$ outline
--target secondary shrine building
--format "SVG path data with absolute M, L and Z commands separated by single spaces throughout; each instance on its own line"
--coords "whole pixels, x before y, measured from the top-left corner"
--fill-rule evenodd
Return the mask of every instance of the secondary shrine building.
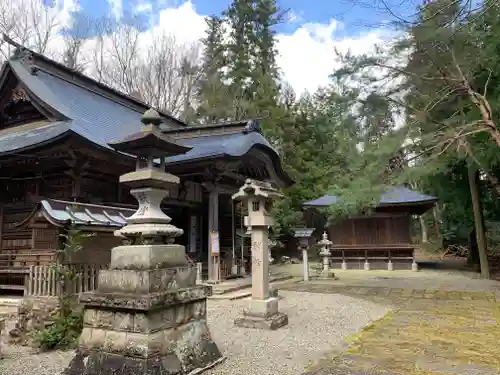
M 411 269 L 416 270 L 415 251 L 411 236 L 411 217 L 423 214 L 435 205 L 437 198 L 419 193 L 402 186 L 398 186 L 380 195 L 379 201 L 370 214 L 350 217 L 328 223 L 325 229 L 329 238 L 332 242 L 330 259 L 334 266 L 358 269 Z M 305 209 L 305 220 L 311 226 L 318 214 L 318 209 L 327 207 L 339 203 L 340 197 L 326 195 L 317 199 L 303 203 Z
M 61 234 L 72 224 L 98 235 L 86 239 L 83 250 L 71 257 L 72 264 L 85 266 L 106 267 L 110 260 L 110 248 L 120 242 L 113 234 L 135 210 L 136 202 L 125 187 L 118 183 L 119 176 L 135 169 L 135 159 L 110 148 L 108 143 L 140 131 L 142 114 L 149 108 L 142 101 L 112 89 L 30 50 L 17 45 L 16 53 L 3 65 L 0 81 L 0 288 L 24 290 L 29 266 L 46 265 L 54 261 L 61 246 Z M 230 123 L 190 126 L 164 112 L 162 130 L 178 143 L 192 147 L 188 153 L 170 158 L 166 165 L 167 171 L 182 178 L 180 185 L 171 189 L 169 196 L 164 202 L 164 208 L 176 226 L 184 229 L 185 234 L 176 241 L 186 246 L 188 255 L 192 260 L 204 263 L 210 276 L 215 274 L 210 258 L 209 241 L 211 231 L 219 233 L 222 277 L 229 274 L 232 266 L 239 274 L 249 267 L 249 243 L 245 243 L 244 209 L 232 202 L 231 197 L 247 178 L 271 181 L 280 187 L 290 186 L 293 182 L 283 170 L 278 156 L 262 133 L 258 122 L 253 120 Z

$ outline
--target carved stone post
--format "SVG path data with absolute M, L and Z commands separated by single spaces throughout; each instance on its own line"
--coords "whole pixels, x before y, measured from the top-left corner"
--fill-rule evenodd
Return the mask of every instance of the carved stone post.
M 171 219 L 160 209 L 160 204 L 171 185 L 179 183 L 179 178 L 164 171 L 166 157 L 187 152 L 190 148 L 173 143 L 158 129 L 162 120 L 156 111 L 148 110 L 144 115 L 142 121 L 144 125 L 140 131 L 111 146 L 116 150 L 137 156 L 137 169 L 120 177 L 120 182 L 129 185 L 132 193 L 139 203 L 138 211 L 127 219 L 127 225 L 114 234 L 123 238 L 124 245 L 112 248 L 110 270 L 100 270 L 97 291 L 82 294 L 80 301 L 84 304 L 84 326 L 79 342 L 77 354 L 66 371 L 69 375 L 123 375 L 136 374 L 140 375 L 189 374 L 213 365 L 222 359 L 221 353 L 212 339 L 206 321 L 206 299 L 212 290 L 208 287 L 196 284 L 196 269 L 187 262 L 184 246 L 173 243 L 175 238 L 184 232 L 170 223 Z M 160 159 L 159 168 L 155 162 Z
M 273 225 L 275 220 L 269 215 L 273 200 L 282 196 L 271 184 L 248 179 L 237 193 L 233 195 L 233 200 L 243 200 L 248 205 L 248 214 L 245 218 L 245 225 L 251 229 L 252 248 L 252 295 L 249 308 L 244 311 L 244 316 L 235 320 L 235 325 L 242 327 L 268 329 L 275 330 L 288 324 L 288 315 L 278 312 L 278 298 L 270 296 L 269 279 L 269 227 Z

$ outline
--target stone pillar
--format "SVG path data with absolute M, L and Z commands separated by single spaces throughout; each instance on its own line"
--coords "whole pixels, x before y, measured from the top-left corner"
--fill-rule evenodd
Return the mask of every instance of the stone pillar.
M 140 133 L 112 145 L 117 150 L 138 156 L 137 170 L 120 177 L 120 182 L 129 185 L 132 193 L 139 203 L 138 211 L 127 219 L 127 226 L 115 231 L 115 235 L 123 239 L 124 245 L 112 248 L 110 269 L 100 271 L 97 291 L 81 294 L 80 302 L 84 305 L 84 326 L 79 340 L 77 352 L 66 371 L 66 375 L 160 375 L 173 374 L 184 375 L 202 371 L 221 361 L 223 357 L 211 337 L 206 318 L 206 300 L 212 288 L 196 284 L 196 268 L 189 265 L 185 255 L 185 247 L 174 243 L 175 238 L 184 232 L 170 223 L 171 219 L 160 208 L 161 201 L 167 194 L 169 186 L 179 183 L 179 178 L 156 167 L 152 160 L 162 158 L 160 166 L 164 166 L 164 156 L 180 154 L 190 149 L 170 142 L 157 127 L 162 121 L 156 112 L 148 110 L 143 118 L 144 126 Z M 141 167 L 141 158 L 147 159 L 147 167 Z
M 251 227 L 252 250 L 252 294 L 249 307 L 242 312 L 244 316 L 235 320 L 235 325 L 242 327 L 268 329 L 275 330 L 288 324 L 288 315 L 278 312 L 278 298 L 270 296 L 269 277 L 269 227 L 273 225 L 273 220 L 269 213 L 272 206 L 272 200 L 282 196 L 271 184 L 248 179 L 236 194 L 232 195 L 234 200 L 242 200 L 247 203 L 249 216 L 245 217 L 245 225 Z
M 387 267 L 388 271 L 392 271 L 394 270 L 393 261 L 392 263 L 391 259 L 388 260 L 388 265 Z
M 308 252 L 307 247 L 302 247 L 303 266 L 303 277 L 304 281 L 309 281 L 309 269 L 308 256 Z
M 201 284 L 203 281 L 202 275 L 203 265 L 201 262 L 197 262 L 196 265 L 197 268 L 196 279 L 197 284 Z
M 251 236 L 252 240 L 252 298 L 263 300 L 267 299 L 269 296 L 269 252 L 266 253 L 265 249 L 268 249 L 268 231 L 266 227 L 253 227 Z

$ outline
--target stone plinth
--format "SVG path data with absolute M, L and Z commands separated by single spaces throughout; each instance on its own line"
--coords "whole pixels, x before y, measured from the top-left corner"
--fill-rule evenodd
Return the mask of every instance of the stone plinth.
M 111 269 L 99 272 L 99 286 L 96 291 L 82 295 L 80 301 L 85 305 L 84 326 L 79 342 L 78 352 L 65 374 L 78 375 L 102 375 L 106 374 L 127 375 L 137 374 L 152 375 L 188 374 L 193 371 L 210 367 L 221 360 L 222 356 L 212 339 L 206 322 L 206 299 L 211 293 L 211 288 L 206 286 L 196 286 L 196 268 L 187 265 L 184 256 L 184 246 L 174 245 L 150 245 L 122 246 L 112 249 Z
M 239 327 L 264 329 L 275 330 L 288 324 L 288 316 L 284 313 L 278 311 L 278 297 L 269 297 L 269 298 L 261 300 L 252 298 L 250 301 L 250 308 L 243 310 L 243 317 L 236 319 L 234 323 Z

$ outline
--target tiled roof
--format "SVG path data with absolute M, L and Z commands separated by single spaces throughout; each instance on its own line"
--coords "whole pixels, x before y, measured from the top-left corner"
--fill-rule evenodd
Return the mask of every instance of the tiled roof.
M 432 196 L 421 194 L 404 187 L 397 187 L 381 195 L 378 206 L 385 206 L 401 204 L 417 204 L 436 201 L 438 199 Z M 326 207 L 339 202 L 340 198 L 337 196 L 326 195 L 317 199 L 303 203 L 303 206 L 310 207 Z

